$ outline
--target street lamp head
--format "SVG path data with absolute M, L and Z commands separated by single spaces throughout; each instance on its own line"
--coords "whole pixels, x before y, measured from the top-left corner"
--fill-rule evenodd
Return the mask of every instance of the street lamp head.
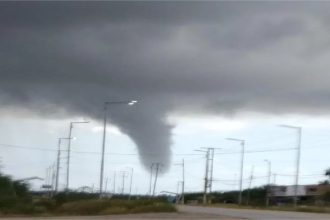
M 239 142 L 244 143 L 245 141 L 241 139 L 231 138 L 226 138 L 226 140 L 234 141 L 238 141 Z
M 127 104 L 131 106 L 138 103 L 138 101 L 134 100 L 131 101 Z
M 301 129 L 301 127 L 288 125 L 282 124 L 277 125 L 280 127 L 295 129 Z

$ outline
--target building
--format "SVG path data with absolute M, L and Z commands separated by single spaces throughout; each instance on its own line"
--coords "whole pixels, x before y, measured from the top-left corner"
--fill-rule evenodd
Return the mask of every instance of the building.
M 321 200 L 323 195 L 328 192 L 330 192 L 330 185 L 299 185 L 297 189 L 297 195 L 298 199 L 300 202 L 311 203 L 315 204 Z M 278 204 L 291 202 L 295 195 L 295 188 L 294 184 L 289 186 L 271 186 L 269 192 L 269 197 L 273 204 Z

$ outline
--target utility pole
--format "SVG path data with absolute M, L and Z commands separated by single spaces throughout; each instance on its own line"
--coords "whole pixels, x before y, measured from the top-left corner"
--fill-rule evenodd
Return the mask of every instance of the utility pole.
M 105 183 L 105 187 L 104 191 L 107 195 L 107 190 L 108 182 L 108 178 L 106 178 Z
M 122 189 L 121 194 L 124 195 L 125 183 L 125 178 L 127 177 L 127 173 L 124 171 L 121 172 L 122 176 Z
M 273 173 L 273 184 L 276 185 L 276 180 L 277 174 L 275 173 Z
M 301 147 L 302 127 L 293 126 L 287 125 L 281 125 L 279 126 L 284 127 L 296 130 L 297 131 L 296 150 L 297 148 L 296 163 L 296 169 L 295 180 L 294 197 L 293 204 L 294 202 L 294 207 L 296 207 L 298 202 L 298 190 L 300 166 Z
M 266 192 L 266 206 L 269 206 L 269 199 L 270 189 L 271 185 L 270 187 L 271 181 L 271 161 L 267 160 L 263 160 L 268 164 L 268 180 L 266 188 L 267 189 Z
M 72 132 L 73 126 L 74 124 L 89 123 L 88 121 L 80 121 L 82 122 L 78 121 L 80 122 L 70 122 L 69 136 L 68 143 L 67 161 L 67 165 L 66 180 L 66 191 L 70 190 L 69 189 L 70 167 L 71 151 L 71 146 Z
M 206 158 L 205 171 L 204 184 L 203 203 L 203 204 L 207 204 L 208 200 L 207 201 L 208 193 L 212 193 L 213 172 L 213 168 L 214 154 L 214 150 L 217 149 L 221 149 L 219 148 L 215 148 L 210 147 L 206 148 L 202 148 L 206 150 L 195 150 L 198 151 L 206 153 Z
M 242 196 L 243 180 L 244 161 L 245 147 L 245 140 L 238 139 L 234 138 L 227 138 L 227 140 L 235 141 L 240 143 L 241 147 L 241 157 L 240 174 L 240 180 L 239 189 L 238 204 L 241 205 L 242 203 Z
M 60 162 L 61 149 L 60 148 L 61 142 L 61 138 L 59 138 L 58 147 L 57 157 L 56 170 L 56 176 L 55 189 L 55 193 L 57 193 L 58 189 L 59 176 Z
M 207 191 L 209 184 L 209 178 L 208 180 L 209 174 L 209 165 L 210 149 L 208 148 L 205 149 L 207 150 L 196 150 L 194 151 L 199 151 L 205 153 L 205 168 L 204 185 L 203 200 L 203 204 L 207 204 L 207 192 L 209 191 Z
M 56 175 L 56 162 L 54 162 L 52 166 L 52 172 L 51 170 L 52 174 L 52 178 L 51 182 L 53 183 L 51 183 L 52 189 L 52 194 L 51 192 L 52 196 L 51 194 L 52 197 L 55 193 L 55 189 Z
M 207 204 L 207 195 L 208 181 L 209 165 L 209 154 L 210 154 L 209 150 L 207 150 L 206 155 L 205 173 L 204 182 L 204 189 L 203 200 L 203 204 Z
M 116 188 L 115 189 L 116 185 L 116 172 L 114 172 L 114 176 L 113 189 L 113 194 L 115 194 Z
M 250 179 L 249 186 L 248 194 L 247 205 L 249 205 L 250 195 L 250 190 L 252 186 L 253 176 L 254 170 L 254 166 L 252 166 L 251 171 Z
M 184 159 L 182 159 L 182 163 L 174 164 L 177 165 L 182 166 L 182 184 L 181 191 L 182 189 L 181 194 L 181 203 L 184 204 L 185 199 L 184 201 L 185 186 L 185 164 Z
M 252 185 L 254 170 L 254 166 L 251 167 L 251 172 L 249 184 L 248 193 L 247 203 L 245 204 L 249 205 L 250 195 L 250 190 Z
M 209 193 L 212 193 L 213 176 L 213 166 L 214 162 L 213 164 L 214 158 L 214 149 L 216 148 L 207 148 L 209 151 L 209 155 L 210 171 L 210 179 L 208 187 L 209 187 Z
M 155 196 L 156 184 L 157 184 L 158 174 L 160 167 L 161 164 L 159 163 L 154 164 L 156 165 L 156 170 L 154 184 L 153 192 L 153 196 Z
M 131 199 L 132 185 L 133 178 L 134 168 L 130 168 L 131 170 L 130 181 L 129 196 L 129 201 Z

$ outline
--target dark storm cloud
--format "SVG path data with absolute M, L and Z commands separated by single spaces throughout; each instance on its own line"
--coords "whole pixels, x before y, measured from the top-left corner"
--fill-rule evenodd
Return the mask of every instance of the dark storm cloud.
M 98 119 L 102 116 L 102 103 L 107 100 L 138 99 L 142 102 L 132 109 L 113 105 L 110 110 L 111 120 L 135 141 L 141 154 L 143 163 L 148 167 L 153 161 L 168 164 L 170 159 L 171 127 L 166 120 L 167 116 L 174 113 L 211 114 L 234 114 L 238 112 L 251 111 L 270 113 L 328 113 L 329 81 L 329 57 L 330 39 L 328 27 L 330 4 L 325 2 L 314 3 L 298 2 L 243 3 L 211 2 L 207 3 L 193 2 L 50 2 L 0 2 L 0 58 L 1 90 L 0 99 L 2 107 L 8 109 L 28 109 L 44 116 L 53 117 L 72 117 L 77 115 L 88 116 Z

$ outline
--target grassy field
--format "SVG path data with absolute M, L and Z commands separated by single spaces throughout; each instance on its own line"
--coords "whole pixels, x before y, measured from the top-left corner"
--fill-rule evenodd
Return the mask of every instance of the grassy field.
M 49 216 L 74 215 L 100 215 L 121 214 L 144 213 L 169 212 L 176 212 L 175 206 L 167 202 L 160 200 L 131 200 L 109 199 L 93 199 L 81 200 L 66 202 L 59 204 L 52 200 L 43 199 L 31 204 L 21 204 L 13 207 L 9 209 L 2 209 L 0 215 L 4 216 L 13 215 L 18 216 L 16 215 Z

